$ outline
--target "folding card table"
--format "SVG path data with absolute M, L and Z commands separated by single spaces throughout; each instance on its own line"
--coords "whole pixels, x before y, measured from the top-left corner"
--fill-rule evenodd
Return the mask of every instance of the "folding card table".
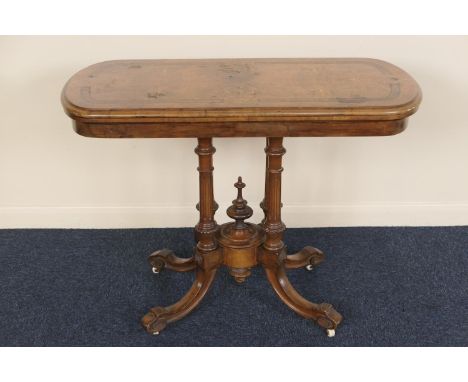
M 86 137 L 109 138 L 197 138 L 198 144 L 195 150 L 199 164 L 199 221 L 195 228 L 196 248 L 191 258 L 179 258 L 169 249 L 159 250 L 150 255 L 149 262 L 154 274 L 166 269 L 181 272 L 195 271 L 195 282 L 182 299 L 171 306 L 151 308 L 141 321 L 148 333 L 157 334 L 168 324 L 184 317 L 198 306 L 210 287 L 220 266 L 225 265 L 238 283 L 242 283 L 257 264 L 262 266 L 271 285 L 278 296 L 287 306 L 304 318 L 313 320 L 332 337 L 343 318 L 329 303 L 313 303 L 301 296 L 289 281 L 285 270 L 304 267 L 310 270 L 324 260 L 324 254 L 310 245 L 295 254 L 288 254 L 282 238 L 286 227 L 281 219 L 281 180 L 284 137 L 306 137 L 385 136 L 397 134 L 404 130 L 409 116 L 416 112 L 421 100 L 421 92 L 418 85 L 407 73 L 395 66 L 380 60 L 359 58 L 298 59 L 204 59 L 182 60 L 122 60 L 99 63 L 86 68 L 74 75 L 63 88 L 62 103 L 67 114 L 73 119 L 76 132 Z M 245 185 L 240 177 L 235 184 L 238 195 L 226 212 L 233 221 L 219 226 L 213 218 L 218 207 L 214 199 L 213 184 L 213 155 L 215 151 L 211 140 L 215 138 L 243 137 L 266 137 L 265 195 L 261 205 L 265 218 L 258 224 L 244 222 L 252 216 L 252 211 L 241 193 Z

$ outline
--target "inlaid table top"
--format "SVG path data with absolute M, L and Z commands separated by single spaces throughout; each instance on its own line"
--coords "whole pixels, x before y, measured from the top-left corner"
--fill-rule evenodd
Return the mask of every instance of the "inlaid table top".
M 390 135 L 398 133 L 404 129 L 407 117 L 416 111 L 421 101 L 420 87 L 406 72 L 384 61 L 364 58 L 302 58 L 298 59 L 203 59 L 181 60 L 123 60 L 102 62 L 81 70 L 70 79 L 63 89 L 62 103 L 67 114 L 75 120 L 75 130 L 82 135 L 96 137 L 184 137 L 277 136 L 335 136 Z

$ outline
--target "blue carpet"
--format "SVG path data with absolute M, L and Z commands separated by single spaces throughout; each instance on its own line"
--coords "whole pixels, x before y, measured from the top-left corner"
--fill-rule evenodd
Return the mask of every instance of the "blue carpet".
M 170 325 L 158 336 L 148 335 L 140 326 L 139 319 L 151 306 L 171 304 L 181 297 L 192 283 L 193 274 L 165 271 L 157 276 L 151 273 L 146 258 L 152 252 L 163 247 L 174 249 L 178 255 L 188 257 L 192 254 L 193 238 L 192 229 L 55 230 L 0 230 L 0 346 L 468 346 L 468 227 L 375 227 L 369 228 L 342 228 L 288 229 L 284 238 L 291 253 L 312 244 L 325 252 L 326 260 L 311 273 L 300 269 L 289 271 L 290 281 L 304 296 L 315 302 L 330 302 L 345 317 L 335 337 L 330 339 L 315 325 L 292 312 L 277 298 L 267 281 L 261 268 L 256 268 L 244 285 L 237 285 L 224 268 L 219 272 L 212 288 L 198 309 L 184 319 Z

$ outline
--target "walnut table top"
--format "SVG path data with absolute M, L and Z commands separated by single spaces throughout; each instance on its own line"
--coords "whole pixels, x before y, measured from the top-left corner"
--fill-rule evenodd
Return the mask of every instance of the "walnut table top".
M 406 118 L 416 111 L 421 100 L 420 87 L 406 72 L 391 64 L 379 60 L 363 58 L 286 59 L 203 59 L 181 60 L 123 60 L 102 62 L 83 69 L 69 80 L 62 93 L 62 103 L 67 114 L 75 120 L 75 129 L 81 135 L 95 137 L 182 137 L 317 136 L 352 136 L 391 135 L 401 132 L 405 126 Z

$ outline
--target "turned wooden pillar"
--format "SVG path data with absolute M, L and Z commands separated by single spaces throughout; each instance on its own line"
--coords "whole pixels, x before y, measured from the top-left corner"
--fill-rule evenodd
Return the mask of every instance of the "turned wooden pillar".
M 266 172 L 266 182 L 264 203 L 265 219 L 263 225 L 266 235 L 265 241 L 263 246 L 269 253 L 273 253 L 280 255 L 283 250 L 284 246 L 282 239 L 285 226 L 281 219 L 281 172 L 283 171 L 282 164 L 282 157 L 286 151 L 282 145 L 283 137 L 272 137 L 267 139 L 267 144 L 265 151 L 267 156 L 266 163 L 267 167 Z
M 200 219 L 195 228 L 197 243 L 197 249 L 203 252 L 214 251 L 217 247 L 215 236 L 217 229 L 217 224 L 214 218 L 216 207 L 214 200 L 213 183 L 213 155 L 216 151 L 212 144 L 212 138 L 198 138 L 198 145 L 194 151 L 198 155 L 199 161 L 199 165 L 197 169 L 199 173 L 199 202 L 198 206 Z
M 268 188 L 268 179 L 269 181 L 268 172 L 269 163 L 268 160 L 268 155 L 266 155 L 265 164 L 265 182 L 264 197 L 261 203 L 260 204 L 261 209 L 263 210 L 264 216 L 262 220 L 259 224 L 259 225 L 263 227 L 266 221 L 267 213 L 267 209 L 266 204 Z M 267 139 L 267 147 L 268 145 L 268 137 Z M 265 152 L 267 148 L 266 146 L 265 150 Z

